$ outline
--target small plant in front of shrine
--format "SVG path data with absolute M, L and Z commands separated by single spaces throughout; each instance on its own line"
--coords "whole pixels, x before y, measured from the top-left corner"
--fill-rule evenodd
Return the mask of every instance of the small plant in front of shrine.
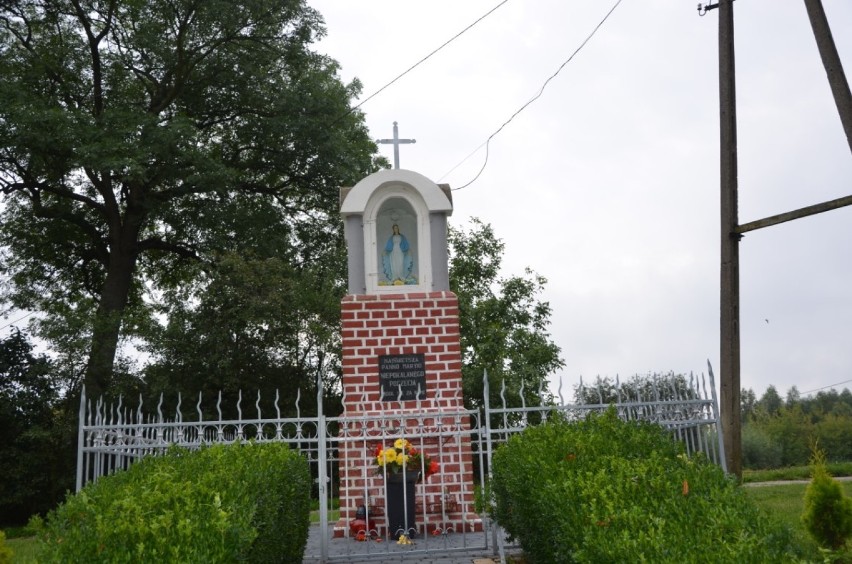
M 439 471 L 439 464 L 425 453 L 415 448 L 407 439 L 399 438 L 390 446 L 377 445 L 374 452 L 375 459 L 378 474 L 390 473 L 397 474 L 402 472 L 411 473 L 423 472 L 425 479 Z

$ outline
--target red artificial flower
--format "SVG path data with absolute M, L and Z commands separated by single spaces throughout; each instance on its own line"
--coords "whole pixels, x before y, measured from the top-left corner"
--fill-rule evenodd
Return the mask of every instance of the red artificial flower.
M 439 470 L 439 465 L 437 461 L 435 460 L 430 460 L 430 462 L 427 471 L 426 469 L 427 476 L 430 475 L 437 473 Z

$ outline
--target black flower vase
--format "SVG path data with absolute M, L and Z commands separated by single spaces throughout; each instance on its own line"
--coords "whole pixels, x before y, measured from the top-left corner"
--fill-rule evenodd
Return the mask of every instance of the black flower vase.
M 410 537 L 414 536 L 416 530 L 415 519 L 416 515 L 415 506 L 415 488 L 420 472 L 408 472 L 404 473 L 387 473 L 385 484 L 386 502 L 386 510 L 389 532 L 394 539 L 398 539 L 400 535 L 404 533 Z

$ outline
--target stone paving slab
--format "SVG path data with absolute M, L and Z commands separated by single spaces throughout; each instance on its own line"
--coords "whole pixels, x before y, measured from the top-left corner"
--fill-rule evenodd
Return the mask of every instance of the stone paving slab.
M 350 538 L 333 538 L 333 529 L 330 524 L 327 534 L 329 539 L 329 561 L 350 563 L 367 562 L 374 564 L 491 564 L 501 562 L 491 539 L 491 532 L 459 533 L 436 536 L 414 538 L 411 545 L 400 545 L 393 539 L 378 542 L 374 540 L 360 542 Z M 316 564 L 321 562 L 321 528 L 312 524 L 303 564 Z M 505 547 L 504 554 L 520 555 L 521 551 L 516 547 Z

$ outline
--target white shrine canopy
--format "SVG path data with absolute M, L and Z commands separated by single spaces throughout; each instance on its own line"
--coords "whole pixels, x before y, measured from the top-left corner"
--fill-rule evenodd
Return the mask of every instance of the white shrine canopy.
M 344 221 L 348 254 L 350 294 L 448 290 L 447 218 L 452 212 L 451 194 L 448 185 L 438 185 L 417 172 L 402 169 L 380 170 L 366 177 L 351 188 L 341 189 L 341 211 Z

